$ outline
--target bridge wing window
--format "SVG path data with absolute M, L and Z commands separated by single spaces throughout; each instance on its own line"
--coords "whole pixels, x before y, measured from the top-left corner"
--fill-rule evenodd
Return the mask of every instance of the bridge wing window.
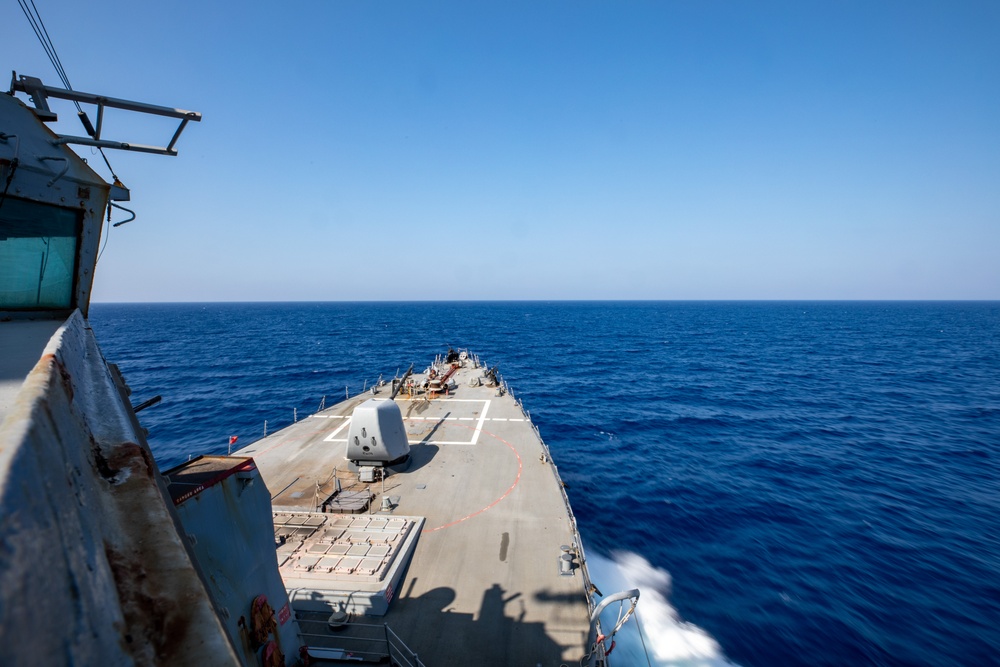
M 80 233 L 80 214 L 74 210 L 8 197 L 0 202 L 0 310 L 31 309 L 59 309 L 72 307 L 77 268 Z

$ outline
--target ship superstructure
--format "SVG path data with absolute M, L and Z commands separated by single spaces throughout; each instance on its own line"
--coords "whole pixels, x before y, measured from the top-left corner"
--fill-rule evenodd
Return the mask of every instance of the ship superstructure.
M 226 617 L 202 577 L 128 397 L 130 390 L 115 365 L 106 363 L 87 320 L 99 242 L 108 206 L 129 196 L 124 186 L 105 183 L 67 144 L 105 142 L 94 127 L 96 139 L 59 136 L 43 124 L 56 118 L 48 100 L 62 98 L 96 102 L 100 119 L 106 105 L 142 112 L 148 106 L 47 87 L 35 78 L 15 76 L 9 94 L 0 94 L 0 457 L 0 594 L 0 638 L 4 664 L 245 665 L 225 628 Z M 31 96 L 33 108 L 14 96 L 17 91 Z

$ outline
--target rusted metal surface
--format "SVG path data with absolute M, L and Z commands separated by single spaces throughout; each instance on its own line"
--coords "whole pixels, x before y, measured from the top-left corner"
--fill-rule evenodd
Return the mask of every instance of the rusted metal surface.
M 89 326 L 77 311 L 58 330 L 27 377 L 0 428 L 0 642 L 3 664 L 240 665 L 177 529 L 149 450 L 106 366 Z
M 252 458 L 211 456 L 200 456 L 163 473 L 168 482 L 168 492 L 174 504 L 178 505 L 235 474 L 252 472 L 257 469 Z

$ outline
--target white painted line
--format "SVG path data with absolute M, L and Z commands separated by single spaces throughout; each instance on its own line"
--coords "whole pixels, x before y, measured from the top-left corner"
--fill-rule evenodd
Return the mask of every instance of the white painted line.
M 477 444 L 480 435 L 483 427 L 490 404 L 489 400 L 484 400 L 484 406 L 475 430 L 470 444 Z
M 491 418 L 490 421 L 508 421 L 508 419 L 506 418 Z
M 424 443 L 422 444 L 437 445 L 447 445 L 470 446 L 476 444 L 471 442 L 465 441 L 430 441 L 417 440 L 408 442 L 413 445 Z
M 328 435 L 324 440 L 324 442 L 346 442 L 346 438 L 342 440 L 334 440 L 335 436 L 347 427 L 351 420 L 349 417 L 344 420 L 344 422 Z
M 521 418 L 511 418 L 507 421 L 516 422 L 522 422 L 526 421 L 525 419 Z
M 468 446 L 472 446 L 477 443 L 466 441 L 443 441 L 407 440 L 410 445 L 426 444 L 431 445 L 447 445 Z M 347 443 L 347 438 L 335 439 L 326 438 L 325 442 L 340 443 Z
M 508 421 L 503 418 L 487 419 L 486 415 L 490 405 L 491 400 L 473 399 L 436 399 L 435 402 L 445 400 L 457 402 L 468 402 L 483 403 L 483 408 L 479 417 L 436 417 L 416 416 L 404 417 L 404 421 L 427 421 L 440 423 L 446 421 L 478 421 L 471 440 L 465 441 L 408 440 L 409 444 L 414 445 L 420 444 L 472 446 L 477 444 L 485 421 Z M 324 442 L 347 443 L 347 438 L 339 438 L 335 437 L 347 427 L 351 420 L 351 416 L 343 416 L 344 422 L 324 439 Z
M 318 418 L 335 419 L 347 419 L 351 416 L 343 415 L 323 415 L 313 414 L 308 417 Z
M 465 399 L 443 398 L 437 398 L 427 402 L 433 403 L 442 402 L 489 402 L 482 399 Z M 402 398 L 397 395 L 396 401 L 425 401 L 425 399 L 421 397 L 411 399 L 409 398 Z

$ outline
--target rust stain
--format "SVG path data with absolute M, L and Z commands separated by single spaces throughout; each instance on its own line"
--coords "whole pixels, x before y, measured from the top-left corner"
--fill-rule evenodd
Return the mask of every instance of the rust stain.
M 65 367 L 54 353 L 43 354 L 39 361 L 50 361 L 55 368 L 59 373 L 60 377 L 60 381 L 71 403 L 75 394 L 74 393 L 71 376 Z
M 118 482 L 118 475 L 122 470 L 127 468 L 137 473 L 144 474 L 148 479 L 153 477 L 154 465 L 149 453 L 144 447 L 132 442 L 123 442 L 106 454 L 99 444 L 91 438 L 91 449 L 97 470 L 101 477 L 113 484 Z
M 110 456 L 108 462 L 111 467 L 120 469 L 127 467 L 131 469 L 135 472 L 144 474 L 147 478 L 152 478 L 153 474 L 152 462 L 146 449 L 134 442 L 124 442 L 117 446 Z
M 100 476 L 110 483 L 116 483 L 121 469 L 113 468 L 109 462 L 105 457 L 99 445 L 92 441 L 92 446 L 91 450 L 94 457 L 95 466 Z
M 165 591 L 158 590 L 159 583 L 148 577 L 140 560 L 121 553 L 105 542 L 105 554 L 114 578 L 128 634 L 123 634 L 124 649 L 140 658 L 142 644 L 152 648 L 159 661 L 168 662 L 178 647 L 182 647 L 192 621 L 186 610 L 187 606 L 165 595 Z

